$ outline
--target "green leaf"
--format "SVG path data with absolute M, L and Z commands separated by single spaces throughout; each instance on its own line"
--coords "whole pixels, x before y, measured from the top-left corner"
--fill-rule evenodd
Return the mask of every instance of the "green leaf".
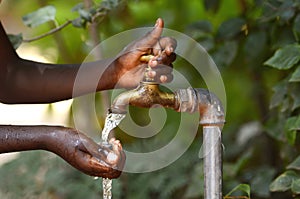
M 77 4 L 70 10 L 73 12 L 78 12 L 79 10 L 84 9 L 84 4 L 81 2 Z
M 280 82 L 273 87 L 274 94 L 273 95 L 271 99 L 270 105 L 270 109 L 274 108 L 278 106 L 283 102 L 288 90 L 288 82 L 284 80 Z
M 23 40 L 23 37 L 21 33 L 16 35 L 10 34 L 8 34 L 8 37 L 14 48 L 15 49 L 17 49 L 21 44 Z
M 288 131 L 299 130 L 300 130 L 300 116 L 295 116 L 291 117 L 286 120 L 285 127 Z
M 292 97 L 293 101 L 292 111 L 293 111 L 299 107 L 300 107 L 300 94 L 299 96 L 300 90 L 300 85 L 298 84 L 294 84 L 290 85 L 290 96 Z
M 246 21 L 242 18 L 233 18 L 226 21 L 221 24 L 218 30 L 217 35 L 216 37 L 220 39 L 230 39 L 237 35 L 238 34 L 242 31 L 242 27 L 246 24 Z
M 264 6 L 264 21 L 269 21 L 275 19 L 281 23 L 279 24 L 283 24 L 287 23 L 294 15 L 295 13 L 295 9 L 293 6 L 294 2 L 293 0 L 289 0 L 279 1 L 281 0 L 276 1 L 272 0 L 268 0 L 268 3 L 265 3 Z
M 49 5 L 41 8 L 34 12 L 28 14 L 22 17 L 23 22 L 26 26 L 31 27 L 36 27 L 42 24 L 51 21 L 55 21 L 56 9 L 54 6 Z
M 291 130 L 293 131 L 287 131 L 286 133 L 286 137 L 289 144 L 293 146 L 295 143 L 297 135 L 297 131 L 295 130 Z
M 281 6 L 279 8 L 278 15 L 280 16 L 280 20 L 284 21 L 282 22 L 287 22 L 294 16 L 295 12 L 295 8 L 293 7 L 294 1 L 292 0 L 285 0 Z
M 286 120 L 285 125 L 285 129 L 286 133 L 285 133 L 287 140 L 289 144 L 294 145 L 296 140 L 297 134 L 297 130 L 300 130 L 300 116 L 293 116 L 295 117 L 291 117 Z
M 282 70 L 284 70 L 292 68 L 300 59 L 300 46 L 298 45 L 288 45 L 276 51 L 274 55 L 263 64 Z
M 73 20 L 72 21 L 72 25 L 77 28 L 84 28 L 86 23 L 81 17 L 79 17 Z
M 266 45 L 267 38 L 266 33 L 262 31 L 257 31 L 259 32 L 254 32 L 248 35 L 246 39 L 246 41 L 244 47 L 245 58 L 250 62 L 257 61 L 257 59 L 262 57 L 264 49 L 265 49 Z
M 92 15 L 87 11 L 83 9 L 79 9 L 78 12 L 79 13 L 81 18 L 89 22 L 93 21 L 92 20 Z
M 213 49 L 215 45 L 214 40 L 215 39 L 211 38 L 207 37 L 209 38 L 202 39 L 199 41 L 200 45 L 204 48 L 205 48 L 206 51 L 212 50 Z
M 217 66 L 223 66 L 223 67 L 228 65 L 232 62 L 236 55 L 238 47 L 238 43 L 235 41 L 225 41 L 223 45 L 218 48 L 212 55 L 213 59 Z
M 193 23 L 189 25 L 188 24 L 187 30 L 188 32 L 193 31 L 200 31 L 202 33 L 212 33 L 213 29 L 212 25 L 209 21 L 205 20 L 200 20 L 198 21 Z
M 253 171 L 253 177 L 250 182 L 251 188 L 251 192 L 257 196 L 263 198 L 270 198 L 269 185 L 274 177 L 275 173 L 275 169 L 271 167 L 267 166 L 263 166 L 261 167 L 256 167 Z
M 236 191 L 238 191 L 238 190 L 246 193 L 248 197 L 249 198 L 250 198 L 250 194 L 251 190 L 250 185 L 246 184 L 240 184 L 235 187 L 227 194 L 226 195 L 225 197 L 228 197 L 229 196 Z
M 295 194 L 300 194 L 300 179 L 297 179 L 293 181 L 291 187 L 292 192 Z
M 292 76 L 289 80 L 291 82 L 299 82 L 300 80 L 300 67 L 299 65 L 293 73 Z
M 293 31 L 297 41 L 299 41 L 300 37 L 300 14 L 298 14 L 295 19 L 293 25 Z
M 287 169 L 291 169 L 300 170 L 300 156 L 298 156 L 295 160 L 286 167 Z
M 105 8 L 103 9 L 111 10 L 115 8 L 120 4 L 120 0 L 106 0 L 101 2 L 101 7 Z
M 286 171 L 275 179 L 270 185 L 270 191 L 273 192 L 283 192 L 288 190 L 291 189 L 292 182 L 299 177 L 294 171 Z
M 291 28 L 284 28 L 281 26 L 279 26 L 273 25 L 270 32 L 271 32 L 270 38 L 271 40 L 270 44 L 271 44 L 269 48 L 276 50 L 277 50 L 280 48 L 282 48 L 288 45 L 292 45 L 295 44 L 295 37 L 293 32 Z

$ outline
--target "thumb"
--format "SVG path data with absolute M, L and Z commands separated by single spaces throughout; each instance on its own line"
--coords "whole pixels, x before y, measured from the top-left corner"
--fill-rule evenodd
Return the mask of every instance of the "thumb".
M 161 35 L 163 31 L 164 23 L 162 19 L 160 18 L 158 18 L 155 25 L 153 29 L 144 36 L 138 43 L 144 47 L 153 47 L 157 42 L 161 36 Z

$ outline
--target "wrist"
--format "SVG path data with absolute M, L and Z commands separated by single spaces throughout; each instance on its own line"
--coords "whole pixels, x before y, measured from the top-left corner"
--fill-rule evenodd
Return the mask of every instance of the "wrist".
M 109 65 L 105 70 L 101 76 L 99 82 L 98 81 L 98 86 L 97 90 L 99 91 L 112 89 L 115 88 L 116 85 L 118 80 L 118 72 L 119 72 L 117 68 L 117 60 L 112 61 Z

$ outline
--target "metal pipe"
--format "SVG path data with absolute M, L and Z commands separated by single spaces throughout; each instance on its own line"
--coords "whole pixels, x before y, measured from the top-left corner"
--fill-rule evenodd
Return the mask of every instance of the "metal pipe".
M 221 138 L 221 131 L 219 127 L 215 126 L 204 126 L 203 129 L 203 134 L 204 168 L 204 198 L 207 199 L 222 199 L 222 161 Z
M 203 127 L 203 148 L 204 154 L 202 154 L 204 159 L 204 199 L 223 199 L 222 192 L 222 142 L 221 144 L 222 137 L 221 130 L 225 122 L 225 115 L 223 107 L 221 102 L 216 95 L 212 93 L 205 89 L 197 89 L 189 88 L 187 89 L 183 89 L 176 92 L 178 96 L 177 99 L 180 99 L 179 105 L 179 111 L 184 112 L 188 112 L 192 113 L 198 110 L 200 114 L 200 123 Z
M 193 113 L 198 111 L 200 114 L 200 123 L 203 127 L 204 169 L 205 176 L 204 180 L 205 192 L 204 199 L 222 199 L 222 161 L 221 138 L 221 130 L 225 122 L 225 116 L 221 101 L 217 97 L 217 96 L 205 89 L 196 89 L 190 88 L 177 90 L 173 93 L 168 93 L 160 91 L 158 84 L 149 82 L 142 82 L 138 88 L 121 94 L 115 99 L 111 107 L 111 112 L 118 113 L 126 113 L 127 106 L 130 105 L 149 108 L 157 104 L 164 107 L 171 108 L 179 112 L 186 112 Z

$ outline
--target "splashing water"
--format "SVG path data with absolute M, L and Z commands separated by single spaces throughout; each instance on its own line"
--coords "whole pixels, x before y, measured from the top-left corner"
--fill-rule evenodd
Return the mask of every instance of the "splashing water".
M 125 115 L 126 114 L 118 114 L 114 113 L 110 113 L 106 116 L 104 128 L 102 132 L 102 141 L 106 142 L 108 141 L 108 137 L 111 130 L 113 129 L 124 119 Z
M 126 114 L 120 114 L 110 113 L 106 116 L 104 128 L 102 132 L 102 136 L 101 137 L 103 142 L 108 142 L 108 138 L 109 134 L 111 131 L 113 129 L 124 119 L 125 115 Z M 102 179 L 103 195 L 103 199 L 111 199 L 112 197 L 112 180 L 108 178 L 104 178 Z

